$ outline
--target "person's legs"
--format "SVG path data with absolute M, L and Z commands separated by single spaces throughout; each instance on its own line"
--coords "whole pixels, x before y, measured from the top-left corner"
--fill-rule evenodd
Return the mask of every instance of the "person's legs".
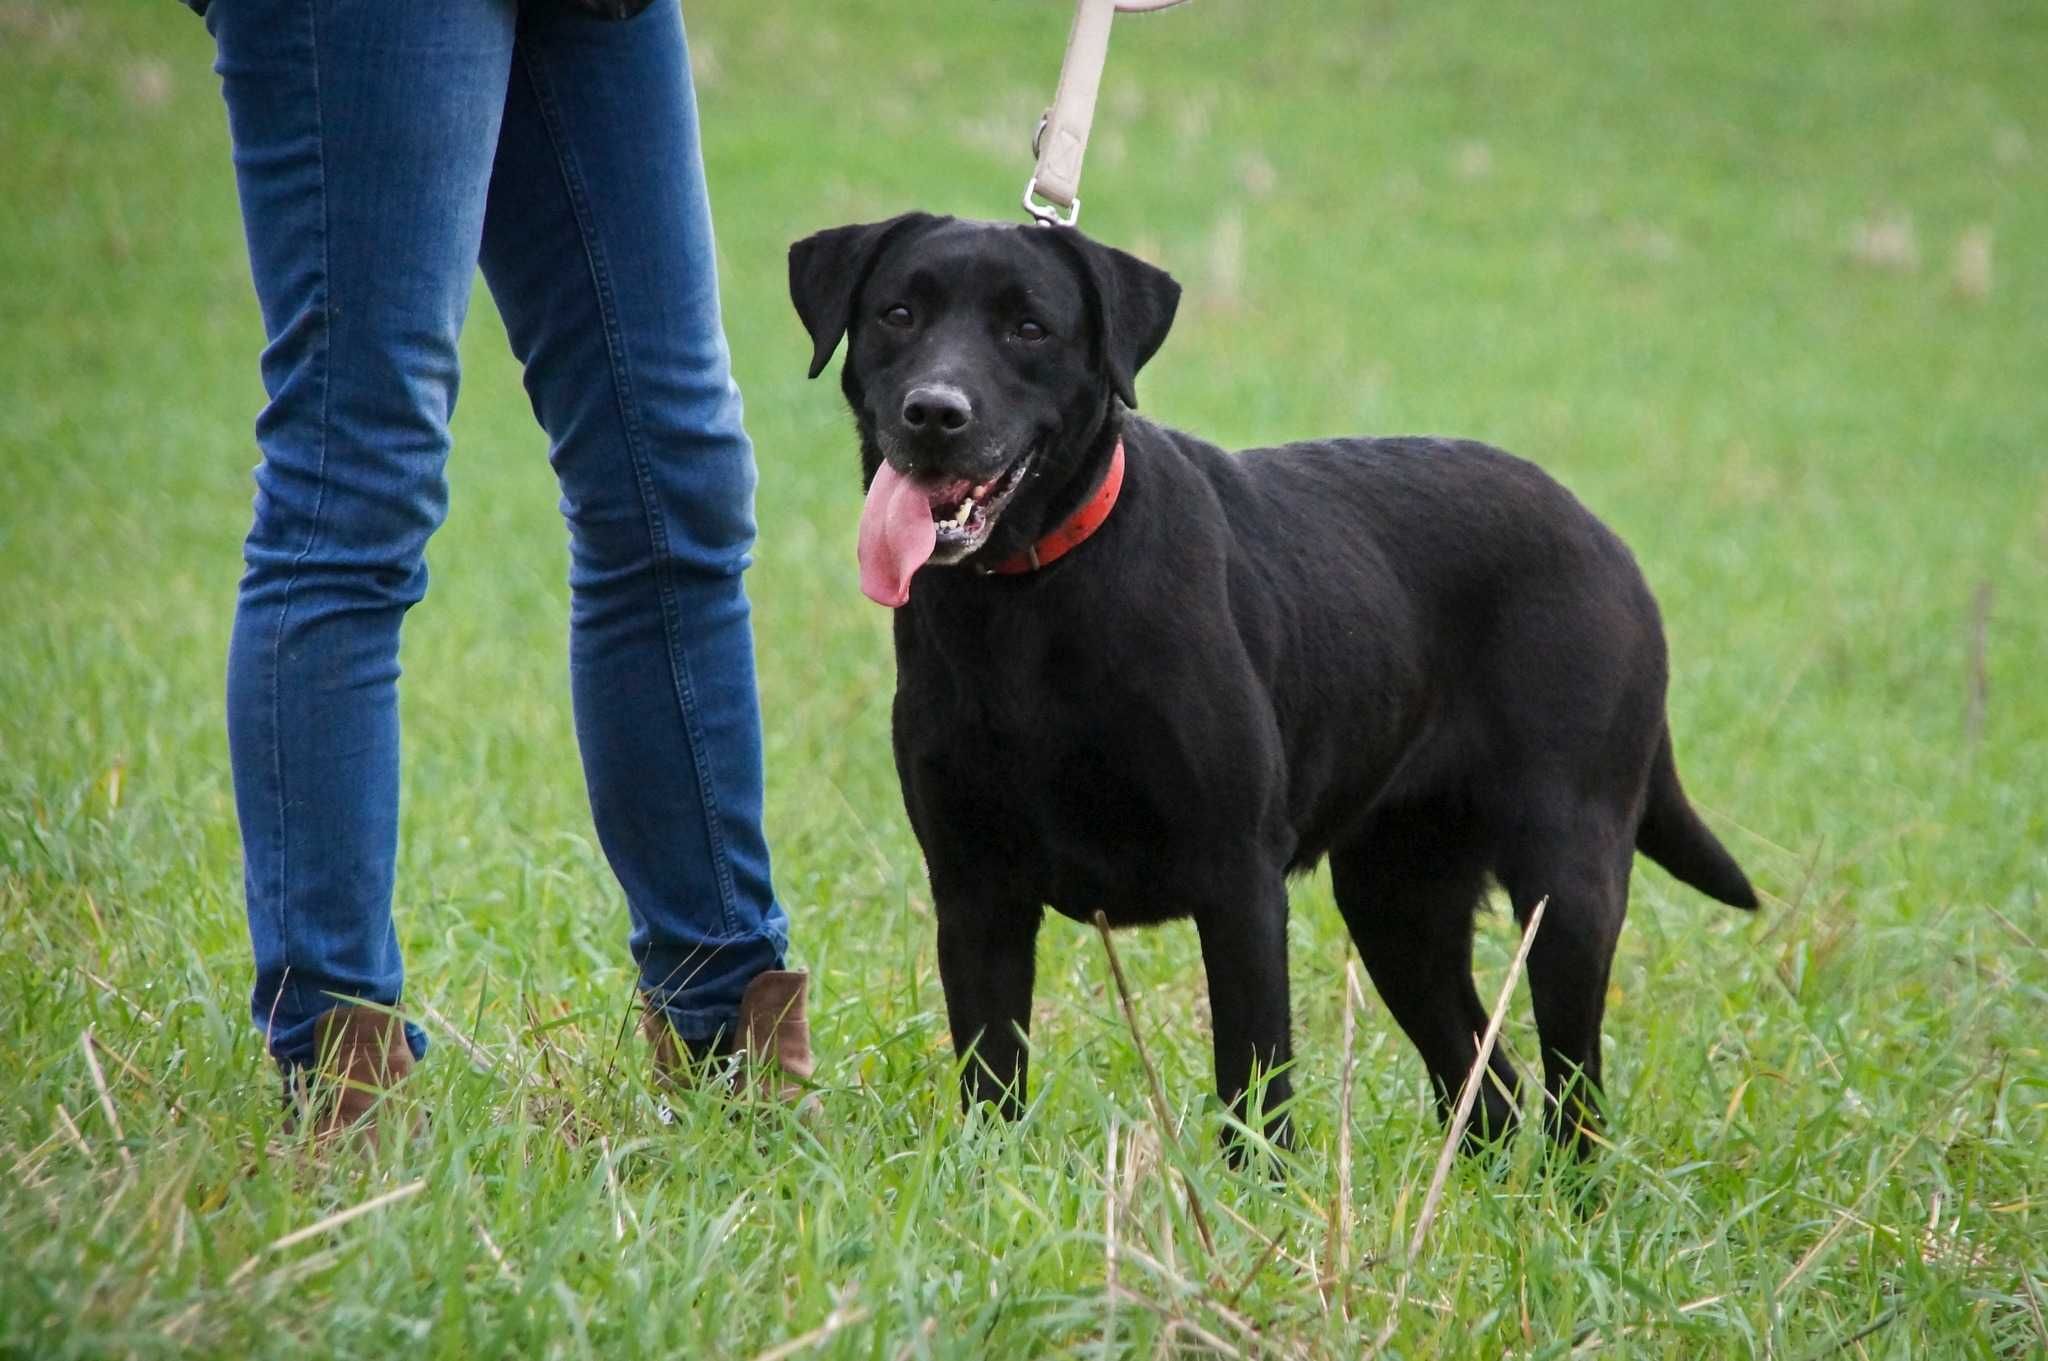
M 425 590 L 424 544 L 444 515 L 447 423 L 457 392 L 457 338 L 471 292 L 516 26 L 513 0 L 438 0 L 425 4 L 354 4 L 341 0 L 225 0 L 210 9 L 256 290 L 268 339 L 261 370 L 269 401 L 256 426 L 262 457 L 229 658 L 227 698 L 232 767 L 245 851 L 248 917 L 257 971 L 251 1011 L 273 1054 L 288 1070 L 314 1060 L 317 1022 L 343 998 L 395 1005 L 403 975 L 391 914 L 398 803 L 397 657 L 401 617 Z M 416 1055 L 425 1037 L 407 1028 Z
M 743 990 L 762 973 L 781 968 L 788 924 L 773 895 L 762 818 L 763 760 L 749 611 L 741 580 L 753 539 L 754 467 L 721 328 L 710 220 L 679 9 L 662 3 L 624 24 L 594 21 L 552 4 L 524 8 L 484 230 L 482 263 L 551 446 L 571 536 L 571 676 L 577 730 L 596 829 L 627 898 L 642 987 L 687 1042 L 734 1036 Z

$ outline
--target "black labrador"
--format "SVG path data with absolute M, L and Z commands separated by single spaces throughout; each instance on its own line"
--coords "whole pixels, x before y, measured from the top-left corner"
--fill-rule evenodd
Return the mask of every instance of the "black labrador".
M 1208 973 L 1217 1086 L 1240 1118 L 1262 1073 L 1267 1133 L 1286 1142 L 1290 1047 L 1286 877 L 1329 857 L 1336 900 L 1379 993 L 1424 1059 L 1443 1110 L 1457 1095 L 1487 1019 L 1470 972 L 1473 919 L 1489 875 L 1505 888 L 1519 917 L 1550 899 L 1528 963 L 1554 1133 L 1578 1149 L 1597 1111 L 1604 998 L 1637 850 L 1714 899 L 1753 910 L 1753 888 L 1681 792 L 1666 717 L 1667 655 L 1657 606 L 1626 546 L 1535 465 L 1478 443 L 1431 438 L 1329 439 L 1234 454 L 1135 416 L 1134 376 L 1165 340 L 1180 293 L 1167 273 L 1071 230 L 910 215 L 813 234 L 790 249 L 790 288 L 821 373 L 845 335 L 842 388 L 857 423 L 868 497 L 859 532 L 862 588 L 895 612 L 894 752 L 910 821 L 928 862 L 947 1010 L 967 1102 L 986 1099 L 1014 1116 L 1025 1093 L 1036 936 L 1044 908 L 1124 927 L 1192 916 Z M 1516 1119 L 1517 1074 L 1497 1051 L 1473 1121 L 1478 1136 L 1504 1134 Z

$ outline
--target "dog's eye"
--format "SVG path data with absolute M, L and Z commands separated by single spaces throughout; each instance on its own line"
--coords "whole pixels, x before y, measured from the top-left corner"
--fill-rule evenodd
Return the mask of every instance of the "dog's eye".
M 884 324 L 897 328 L 906 328 L 913 324 L 913 315 L 907 306 L 898 304 L 888 308 L 881 313 L 880 319 Z
M 1048 337 L 1049 333 L 1043 325 L 1034 320 L 1026 319 L 1018 324 L 1015 334 L 1020 339 L 1030 342 L 1042 341 Z

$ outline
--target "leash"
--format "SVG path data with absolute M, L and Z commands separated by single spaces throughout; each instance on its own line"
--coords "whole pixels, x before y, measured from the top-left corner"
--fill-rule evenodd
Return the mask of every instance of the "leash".
M 1082 167 L 1106 57 L 1112 19 L 1117 12 L 1140 13 L 1166 9 L 1185 0 L 1078 0 L 1052 107 L 1042 116 L 1031 144 L 1036 163 L 1022 196 L 1024 210 L 1040 225 L 1075 226 L 1080 209 L 1079 187 Z

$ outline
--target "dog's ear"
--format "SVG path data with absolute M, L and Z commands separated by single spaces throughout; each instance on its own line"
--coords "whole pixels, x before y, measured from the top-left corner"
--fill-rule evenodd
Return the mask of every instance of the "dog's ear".
M 1166 272 L 1134 256 L 1095 241 L 1067 228 L 1052 228 L 1046 234 L 1078 256 L 1095 298 L 1102 348 L 1113 388 L 1126 407 L 1136 408 L 1134 377 L 1163 343 L 1171 327 L 1181 293 L 1180 285 Z
M 839 341 L 851 325 L 851 309 L 859 289 L 883 247 L 904 229 L 941 220 L 931 214 L 914 212 L 876 223 L 851 225 L 822 231 L 793 243 L 789 250 L 789 284 L 792 301 L 815 346 L 808 377 L 814 379 L 826 368 Z

